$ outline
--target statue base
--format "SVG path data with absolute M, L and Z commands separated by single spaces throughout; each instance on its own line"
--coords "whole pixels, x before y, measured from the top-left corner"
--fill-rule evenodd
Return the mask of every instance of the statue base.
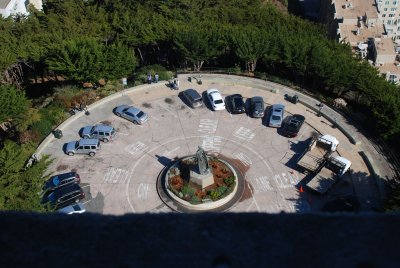
M 210 172 L 207 174 L 199 174 L 198 172 L 191 170 L 190 173 L 190 181 L 198 185 L 203 189 L 210 185 L 214 184 L 214 180 L 212 172 Z

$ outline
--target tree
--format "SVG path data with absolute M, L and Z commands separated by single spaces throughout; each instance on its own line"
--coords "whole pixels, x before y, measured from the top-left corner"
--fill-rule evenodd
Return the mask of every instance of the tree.
M 12 121 L 21 115 L 25 114 L 28 109 L 29 105 L 29 101 L 26 99 L 25 95 L 22 91 L 18 90 L 13 86 L 9 85 L 0 85 L 0 122 L 8 121 Z
M 249 73 L 254 71 L 256 67 L 257 61 L 265 54 L 266 50 L 266 45 L 265 45 L 267 41 L 265 37 L 265 33 L 261 30 L 258 29 L 253 26 L 248 26 L 246 27 L 233 27 L 229 33 L 230 43 L 232 47 L 234 52 L 241 60 L 245 61 L 246 69 Z
M 27 160 L 33 152 L 33 145 L 19 145 L 7 139 L 0 150 L 0 210 L 40 211 L 44 211 L 44 208 L 40 204 L 40 194 L 44 181 L 43 174 L 50 163 L 49 158 L 45 157 L 30 167 L 25 167 Z
M 184 26 L 178 29 L 175 35 L 173 40 L 175 49 L 182 55 L 183 59 L 190 62 L 193 66 L 194 71 L 200 71 L 205 61 L 215 58 L 223 53 L 222 46 L 222 40 L 216 29 L 210 25 L 201 24 L 193 25 L 193 24 L 189 26 Z
M 122 44 L 122 42 L 118 42 L 118 43 L 110 45 L 105 48 L 105 55 L 104 68 L 102 72 L 104 77 L 110 79 L 118 79 L 122 77 L 125 77 L 133 73 L 137 65 L 137 60 L 133 51 L 133 50 Z

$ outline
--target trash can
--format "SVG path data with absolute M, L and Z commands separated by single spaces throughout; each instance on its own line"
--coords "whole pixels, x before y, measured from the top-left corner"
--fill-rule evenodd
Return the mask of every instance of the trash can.
M 296 95 L 295 94 L 292 98 L 292 102 L 295 104 L 297 104 L 298 100 L 298 96 Z
M 53 133 L 55 137 L 55 138 L 59 139 L 62 138 L 63 135 L 61 130 L 57 129 L 53 131 Z

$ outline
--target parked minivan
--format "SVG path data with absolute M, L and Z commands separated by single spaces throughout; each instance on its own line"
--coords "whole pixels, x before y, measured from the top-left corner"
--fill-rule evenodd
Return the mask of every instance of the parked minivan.
M 66 144 L 66 154 L 72 156 L 75 154 L 87 154 L 93 157 L 96 153 L 101 147 L 99 139 L 81 139 L 78 141 L 72 141 Z
M 283 104 L 274 104 L 271 108 L 270 116 L 269 121 L 269 126 L 272 127 L 281 127 L 284 115 L 285 107 Z
M 203 104 L 202 98 L 201 96 L 196 90 L 192 89 L 188 89 L 181 92 L 181 96 L 185 99 L 192 108 L 197 108 L 202 106 Z
M 116 135 L 116 133 L 115 129 L 111 126 L 100 124 L 92 126 L 87 126 L 82 129 L 81 137 L 86 138 L 98 139 L 106 143 L 110 141 L 115 139 Z

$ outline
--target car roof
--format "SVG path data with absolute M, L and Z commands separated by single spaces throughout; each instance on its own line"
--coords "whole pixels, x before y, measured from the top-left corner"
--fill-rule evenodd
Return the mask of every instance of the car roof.
M 58 188 L 53 192 L 55 200 L 56 200 L 61 197 L 69 193 L 76 191 L 81 190 L 81 187 L 77 184 L 74 183 L 60 188 Z
M 190 88 L 188 90 L 187 88 L 184 92 L 194 98 L 199 98 L 199 97 L 201 98 L 200 94 L 194 89 Z
M 94 128 L 94 130 L 108 132 L 106 131 L 110 131 L 114 128 L 112 126 L 101 124 L 97 125 L 95 125 Z
M 58 177 L 59 180 L 62 180 L 68 178 L 75 177 L 77 173 L 75 172 L 66 172 L 68 173 L 57 174 L 53 176 L 51 176 L 49 180 L 54 179 L 52 178 Z
M 302 115 L 298 114 L 294 114 L 291 119 L 294 119 L 300 121 L 304 121 L 305 119 L 306 118 Z
M 272 105 L 272 108 L 273 110 L 278 109 L 285 109 L 285 106 L 282 104 L 276 104 Z
M 79 202 L 62 208 L 57 210 L 59 212 L 64 213 L 68 213 L 66 214 L 72 213 L 77 211 L 81 212 L 86 210 L 83 204 Z
M 219 93 L 219 90 L 217 89 L 208 89 L 207 92 L 208 94 L 215 93 Z
M 84 138 L 79 140 L 79 145 L 89 145 L 98 144 L 99 140 L 97 139 L 92 139 Z
M 127 107 L 127 111 L 133 114 L 138 114 L 141 110 L 138 109 L 138 108 L 131 106 L 132 107 Z

